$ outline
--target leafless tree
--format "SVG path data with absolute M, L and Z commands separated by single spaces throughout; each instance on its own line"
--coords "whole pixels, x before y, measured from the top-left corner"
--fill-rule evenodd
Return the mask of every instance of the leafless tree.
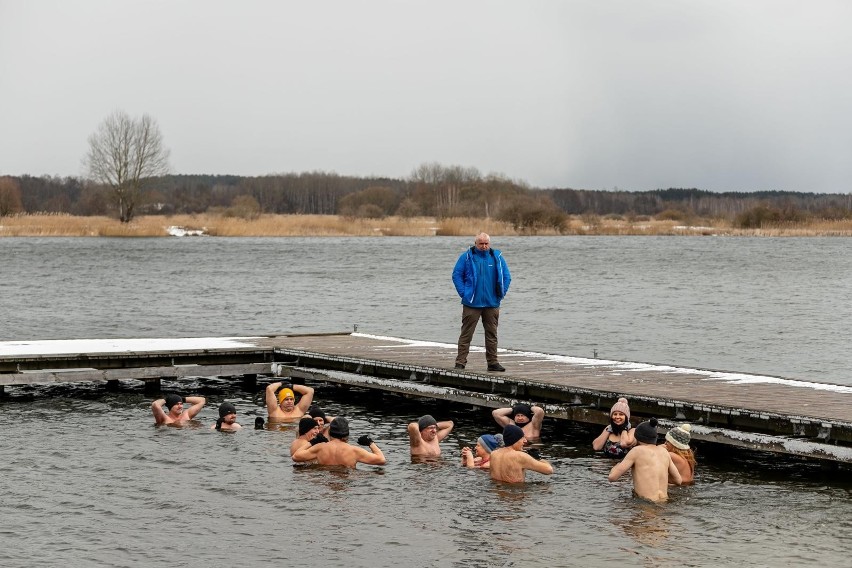
M 4 176 L 0 178 L 0 217 L 14 214 L 23 210 L 20 187 L 16 180 L 8 176 Z
M 134 211 L 145 185 L 152 179 L 169 173 L 169 150 L 164 147 L 161 133 L 157 121 L 145 113 L 140 119 L 132 118 L 122 111 L 115 111 L 100 124 L 96 132 L 89 137 L 89 152 L 83 161 L 89 176 L 96 181 L 109 187 L 118 206 L 120 221 L 124 223 L 130 222 L 134 215 Z

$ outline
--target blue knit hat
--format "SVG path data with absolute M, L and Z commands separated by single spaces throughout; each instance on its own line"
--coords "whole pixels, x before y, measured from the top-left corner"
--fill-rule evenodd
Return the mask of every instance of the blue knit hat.
M 499 447 L 503 447 L 503 438 L 502 434 L 490 435 L 492 434 L 486 434 L 479 437 L 477 443 L 489 454 L 493 451 Z

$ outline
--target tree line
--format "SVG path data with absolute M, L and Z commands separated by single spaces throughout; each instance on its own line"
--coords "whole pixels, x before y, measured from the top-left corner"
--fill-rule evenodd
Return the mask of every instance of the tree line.
M 154 215 L 212 213 L 250 218 L 262 214 L 298 214 L 341 215 L 353 217 L 414 216 L 493 218 L 510 222 L 518 228 L 558 227 L 568 215 L 585 215 L 687 219 L 698 217 L 737 220 L 743 226 L 813 219 L 852 219 L 852 194 L 823 194 L 777 191 L 719 193 L 696 189 L 673 188 L 638 192 L 574 189 L 539 189 L 501 176 L 483 176 L 475 169 L 424 163 L 405 179 L 345 176 L 324 172 L 291 173 L 261 176 L 205 175 L 167 175 L 149 179 L 130 209 L 133 214 Z M 122 210 L 109 188 L 79 177 L 23 176 L 0 177 L 0 216 L 22 213 L 61 213 L 86 216 L 101 215 L 128 216 L 127 204 Z
M 741 226 L 750 227 L 812 219 L 852 219 L 852 194 L 840 195 L 787 192 L 717 193 L 696 189 L 673 188 L 641 192 L 530 188 L 526 183 L 500 175 L 483 175 L 475 168 L 428 163 L 416 167 L 407 178 L 356 177 L 324 172 L 291 173 L 260 176 L 206 175 L 170 175 L 169 154 L 156 120 L 146 114 L 134 119 L 118 109 L 106 117 L 88 139 L 89 149 L 83 160 L 87 177 L 0 177 L 0 216 L 24 213 L 62 213 L 85 216 L 113 215 L 126 224 L 139 214 L 158 215 L 208 213 L 251 218 L 264 214 L 308 214 L 379 218 L 390 215 L 413 216 L 492 218 L 510 223 L 516 230 L 533 233 L 540 229 L 562 229 L 570 215 L 649 217 L 688 220 L 695 218 L 726 218 Z

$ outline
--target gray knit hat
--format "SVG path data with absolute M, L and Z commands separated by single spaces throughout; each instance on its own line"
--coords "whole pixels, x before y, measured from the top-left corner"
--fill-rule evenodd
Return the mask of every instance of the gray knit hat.
M 686 450 L 690 449 L 691 433 L 690 435 L 691 428 L 690 424 L 682 424 L 668 431 L 665 438 L 674 447 L 682 450 Z

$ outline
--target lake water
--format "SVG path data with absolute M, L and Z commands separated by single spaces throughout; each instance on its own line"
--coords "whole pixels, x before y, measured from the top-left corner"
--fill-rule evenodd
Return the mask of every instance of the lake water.
M 516 487 L 492 483 L 485 473 L 458 468 L 459 447 L 496 428 L 486 410 L 365 393 L 348 393 L 320 384 L 316 397 L 329 413 L 349 416 L 354 436 L 370 431 L 388 457 L 388 466 L 344 472 L 292 467 L 286 450 L 295 433 L 289 429 L 219 433 L 210 431 L 220 401 L 234 401 L 244 426 L 265 413 L 256 392 L 207 377 L 184 384 L 164 382 L 164 388 L 209 397 L 196 428 L 153 428 L 149 397 L 133 382 L 112 393 L 90 386 L 9 389 L 3 412 L 0 566 L 93 566 L 318 564 L 328 566 L 601 566 L 624 562 L 645 566 L 849 566 L 852 490 L 846 468 L 836 473 L 799 460 L 700 445 L 696 486 L 672 489 L 670 503 L 652 506 L 631 498 L 629 482 L 607 483 L 606 474 L 613 463 L 590 452 L 591 433 L 582 427 L 546 422 L 542 452 L 555 466 L 554 476 L 528 475 L 528 484 Z M 460 307 L 449 277 L 455 258 L 473 238 L 102 239 L 0 238 L 0 340 L 254 335 L 281 332 L 357 331 L 453 343 L 458 335 Z M 493 237 L 512 268 L 513 283 L 501 315 L 501 347 L 752 373 L 852 385 L 848 322 L 852 320 L 849 240 L 639 237 Z M 426 412 L 458 424 L 444 444 L 444 460 L 431 464 L 410 463 L 404 424 Z

